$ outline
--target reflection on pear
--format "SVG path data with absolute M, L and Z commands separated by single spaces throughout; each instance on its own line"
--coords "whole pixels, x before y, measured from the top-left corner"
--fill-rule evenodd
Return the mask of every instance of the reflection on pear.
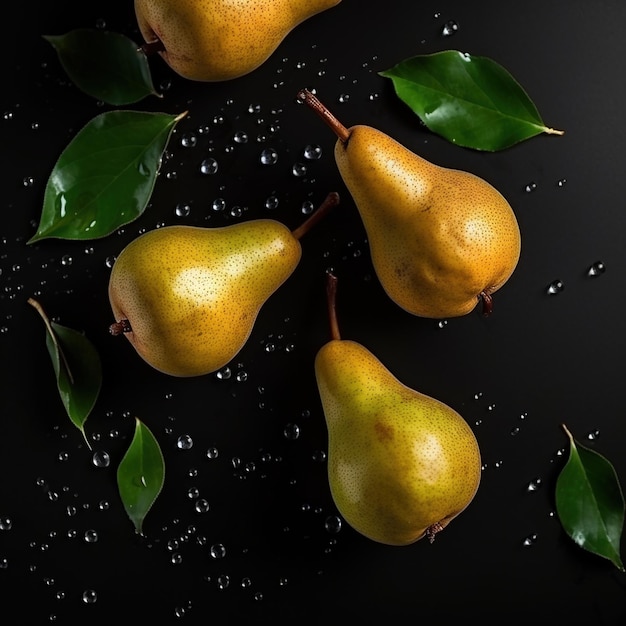
M 147 53 L 158 52 L 169 66 L 182 77 L 198 81 L 221 81 L 233 79 L 249 73 L 266 61 L 290 32 L 305 20 L 338 4 L 339 0 L 224 0 L 135 0 L 134 7 L 138 25 L 146 44 L 142 47 Z
M 332 339 L 318 351 L 315 362 L 315 373 L 328 431 L 328 476 L 331 493 L 338 510 L 349 525 L 371 540 L 390 545 L 407 545 L 427 536 L 431 540 L 469 505 L 478 489 L 481 473 L 480 449 L 472 429 L 456 411 L 440 401 L 411 389 L 402 383 L 368 350 L 357 342 L 341 339 L 335 308 L 336 277 L 328 273 L 328 306 Z
M 228 363 L 242 348 L 249 336 L 261 307 L 295 270 L 301 258 L 300 238 L 333 207 L 339 202 L 339 196 L 334 192 L 293 232 L 277 220 L 257 219 L 222 227 L 210 228 L 180 225 L 159 228 L 141 235 L 125 247 L 115 261 L 109 280 L 109 299 L 116 322 L 110 328 L 112 335 L 124 334 L 144 360 L 158 370 L 174 376 L 196 376 L 216 371 Z
M 373 265 L 381 284 L 391 299 L 408 312 L 422 317 L 439 318 L 456 317 L 470 313 L 481 300 L 486 315 L 492 311 L 492 294 L 503 286 L 517 266 L 521 248 L 520 230 L 513 210 L 501 193 L 483 179 L 467 172 L 438 166 L 415 154 L 384 133 L 370 126 L 358 125 L 347 128 L 308 90 L 300 90 L 297 98 L 313 109 L 337 135 L 335 157 L 338 170 L 356 205 L 367 233 Z

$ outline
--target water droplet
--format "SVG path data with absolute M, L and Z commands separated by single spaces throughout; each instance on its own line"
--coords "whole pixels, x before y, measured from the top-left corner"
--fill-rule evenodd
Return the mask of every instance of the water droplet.
M 565 186 L 567 182 L 566 178 L 563 178 L 557 181 L 557 186 L 561 188 Z
M 533 492 L 538 490 L 542 484 L 542 482 L 541 478 L 534 478 L 536 479 L 530 481 L 527 486 L 526 490 L 529 492 Z
M 326 452 L 322 450 L 317 450 L 313 452 L 312 457 L 313 461 L 319 463 L 325 462 L 327 457 Z
M 59 461 L 64 462 L 68 460 L 69 458 L 69 453 L 65 452 L 67 451 L 63 451 L 59 453 L 57 457 Z
M 226 550 L 225 546 L 221 543 L 215 543 L 210 548 L 210 556 L 215 559 L 219 559 L 223 558 L 226 554 Z
M 34 178 L 31 176 L 27 176 L 23 178 L 23 186 L 26 187 L 32 187 L 34 183 Z
M 520 428 L 518 427 L 513 427 L 510 432 L 511 435 L 514 436 L 520 433 Z
M 98 535 L 96 531 L 92 529 L 88 529 L 90 530 L 86 530 L 83 536 L 85 542 L 88 543 L 96 543 L 98 540 Z
M 529 193 L 534 192 L 537 188 L 537 183 L 535 182 L 530 182 L 524 187 L 525 192 Z
M 273 210 L 277 208 L 279 204 L 279 200 L 277 196 L 275 195 L 270 195 L 265 201 L 265 208 L 269 210 Z
M 196 512 L 199 513 L 204 513 L 208 512 L 210 507 L 209 502 L 205 499 L 198 499 L 195 503 L 194 507 Z
M 450 36 L 459 31 L 459 27 L 458 23 L 454 20 L 450 20 L 444 24 L 441 32 L 444 37 Z
M 209 447 L 206 453 L 207 458 L 212 460 L 218 458 L 219 452 L 217 448 L 215 447 Z
M 247 371 L 241 370 L 237 372 L 236 377 L 236 381 L 239 382 L 243 382 L 247 381 L 248 377 Z
M 335 534 L 339 533 L 342 527 L 342 522 L 341 518 L 335 515 L 331 515 L 326 518 L 324 525 L 326 531 L 330 533 Z
M 70 255 L 66 254 L 61 257 L 61 265 L 66 266 L 72 265 L 73 261 L 73 259 Z
M 266 148 L 261 152 L 260 156 L 260 160 L 261 164 L 266 165 L 273 165 L 277 163 L 278 159 L 278 154 L 275 149 L 270 148 Z
M 247 143 L 248 141 L 248 136 L 246 132 L 242 131 L 238 131 L 233 135 L 233 139 L 236 143 L 241 144 Z
M 200 172 L 205 175 L 212 175 L 218 172 L 219 166 L 218 162 L 214 157 L 209 157 L 201 161 L 200 166 Z
M 191 205 L 188 203 L 178 203 L 175 208 L 175 215 L 178 217 L 186 217 L 190 215 L 191 211 Z
M 322 149 L 320 145 L 314 144 L 309 144 L 305 146 L 303 153 L 305 159 L 310 160 L 317 160 L 321 158 L 322 154 Z
M 523 546 L 528 547 L 529 547 L 535 544 L 538 538 L 537 534 L 532 534 L 523 539 L 522 544 Z
M 98 450 L 93 453 L 92 457 L 92 461 L 93 465 L 100 468 L 104 468 L 109 466 L 110 462 L 110 457 L 107 452 L 102 450 Z
M 219 380 L 227 380 L 231 378 L 232 372 L 230 368 L 228 367 L 224 367 L 216 372 L 215 377 Z
M 595 429 L 587 433 L 587 439 L 591 441 L 594 441 L 598 439 L 600 435 L 600 431 L 599 429 Z
M 11 529 L 13 524 L 11 518 L 7 517 L 1 517 L 0 520 L 0 530 L 9 530 Z
M 309 200 L 307 200 L 302 203 L 301 207 L 301 211 L 304 215 L 308 215 L 312 213 L 314 211 L 315 207 L 314 203 Z
M 180 142 L 182 147 L 188 148 L 192 148 L 196 146 L 197 142 L 197 138 L 195 134 L 191 133 L 185 133 L 182 137 Z
M 290 423 L 285 426 L 283 433 L 286 439 L 293 440 L 297 440 L 300 435 L 300 429 L 298 425 L 294 423 Z
M 564 283 L 560 279 L 556 279 L 549 284 L 547 288 L 547 293 L 551 295 L 558 294 L 564 290 Z
M 188 488 L 187 495 L 189 499 L 193 499 L 198 498 L 199 494 L 200 493 L 198 488 L 196 487 Z
M 252 104 L 251 102 L 248 107 L 248 113 L 252 114 L 256 114 L 261 112 L 261 105 L 257 103 Z
M 108 501 L 106 500 L 101 500 L 98 504 L 98 506 L 99 510 L 104 511 L 108 510 L 110 507 L 110 505 Z
M 82 597 L 82 601 L 86 604 L 94 604 L 97 600 L 97 593 L 96 591 L 92 589 L 88 589 L 83 592 Z
M 255 592 L 254 596 L 253 596 L 255 601 L 259 601 L 263 600 L 263 596 L 264 597 L 262 592 Z
M 593 277 L 603 274 L 606 270 L 605 264 L 601 261 L 596 261 L 588 268 L 587 275 Z
M 437 324 L 438 328 L 442 329 L 446 327 L 448 323 L 448 321 L 446 320 L 439 320 Z
M 306 175 L 307 171 L 307 167 L 305 164 L 297 162 L 298 163 L 293 164 L 292 169 L 292 174 L 296 177 L 302 177 Z
M 220 211 L 224 210 L 226 206 L 226 201 L 222 198 L 218 198 L 214 199 L 211 206 L 212 210 L 217 212 Z
M 183 561 L 183 556 L 179 552 L 175 552 L 171 555 L 170 560 L 170 562 L 174 565 L 178 565 L 182 563 Z
M 190 435 L 185 434 L 178 437 L 176 445 L 179 449 L 184 450 L 190 450 L 193 446 L 193 441 Z
M 230 579 L 228 575 L 220 575 L 217 579 L 217 585 L 218 589 L 222 590 L 226 589 L 229 585 L 230 583 Z

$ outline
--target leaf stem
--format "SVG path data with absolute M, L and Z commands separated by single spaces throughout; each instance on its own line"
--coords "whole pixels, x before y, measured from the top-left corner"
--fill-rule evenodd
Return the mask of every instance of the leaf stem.
M 344 143 L 348 141 L 350 134 L 349 129 L 344 126 L 330 111 L 313 93 L 306 89 L 301 89 L 297 95 L 298 100 L 304 103 L 316 113 L 336 134 L 340 140 Z
M 294 238 L 298 240 L 303 236 L 333 208 L 339 204 L 340 200 L 339 194 L 336 192 L 330 192 L 325 199 L 311 215 L 298 227 L 291 232 Z

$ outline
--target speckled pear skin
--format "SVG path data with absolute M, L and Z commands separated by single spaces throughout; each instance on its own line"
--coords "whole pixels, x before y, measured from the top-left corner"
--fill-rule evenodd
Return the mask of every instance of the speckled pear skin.
M 315 372 L 328 430 L 328 476 L 331 493 L 338 510 L 349 525 L 369 539 L 388 545 L 408 545 L 426 536 L 431 539 L 470 504 L 478 489 L 481 475 L 480 451 L 474 433 L 462 416 L 445 404 L 404 385 L 365 347 L 353 341 L 334 339 L 320 348 L 315 361 Z
M 406 311 L 418 316 L 437 319 L 462 316 L 472 311 L 480 300 L 481 292 L 489 296 L 502 287 L 516 268 L 521 253 L 521 237 L 517 219 L 508 201 L 488 182 L 470 173 L 438 166 L 412 152 L 386 134 L 370 126 L 359 125 L 349 128 L 348 141 L 336 140 L 335 159 L 341 175 L 357 206 L 367 233 L 374 268 L 381 284 L 391 299 Z
M 116 259 L 110 275 L 109 298 L 115 320 L 128 320 L 133 331 L 124 334 L 144 360 L 158 370 L 174 376 L 185 377 L 201 375 L 215 371 L 227 364 L 241 349 L 247 340 L 262 306 L 293 272 L 301 259 L 301 244 L 281 222 L 267 219 L 259 219 L 218 228 L 208 228 L 180 225 L 159 228 L 141 235 L 126 246 Z
M 314 15 L 339 4 L 340 0 L 240 0 L 236 2 L 229 0 L 135 0 L 134 5 L 138 26 L 146 42 L 161 40 L 165 48 L 160 54 L 170 67 L 181 76 L 191 80 L 211 82 L 229 80 L 248 74 L 267 60 L 287 35 L 298 25 Z

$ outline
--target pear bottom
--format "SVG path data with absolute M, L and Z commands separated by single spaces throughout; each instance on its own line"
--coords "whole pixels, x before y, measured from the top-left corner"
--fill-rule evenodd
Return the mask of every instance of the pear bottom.
M 361 534 L 380 543 L 399 546 L 410 544 L 426 536 L 431 539 L 470 504 L 478 488 L 481 474 L 480 450 L 474 433 L 462 416 L 442 402 L 407 387 L 392 375 L 374 355 L 358 343 L 345 340 L 332 340 L 319 350 L 315 363 L 316 375 L 328 430 L 328 475 L 330 490 L 337 509 L 348 524 Z

